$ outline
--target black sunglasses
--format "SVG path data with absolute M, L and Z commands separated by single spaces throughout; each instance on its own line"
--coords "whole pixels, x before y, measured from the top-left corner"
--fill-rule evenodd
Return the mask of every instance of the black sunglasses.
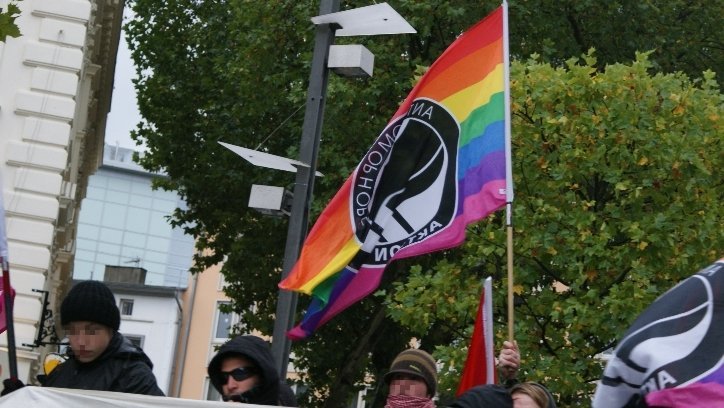
M 257 374 L 258 370 L 254 367 L 239 367 L 227 372 L 221 371 L 220 376 L 225 385 L 228 381 L 230 375 L 235 381 L 242 381 L 251 377 Z

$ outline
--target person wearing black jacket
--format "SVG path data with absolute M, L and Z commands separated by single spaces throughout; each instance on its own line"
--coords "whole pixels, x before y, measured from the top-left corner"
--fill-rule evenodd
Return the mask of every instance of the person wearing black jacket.
M 108 346 L 96 359 L 88 362 L 83 362 L 76 357 L 71 349 L 69 353 L 69 359 L 55 368 L 42 382 L 42 386 L 67 388 L 97 390 L 161 396 L 165 395 L 157 385 L 156 379 L 152 371 L 152 363 L 143 351 L 134 345 L 120 333 L 115 332 L 110 339 Z
M 499 385 L 482 385 L 471 388 L 467 391 L 446 408 L 514 408 L 513 401 L 507 389 Z
M 220 347 L 219 351 L 210 361 L 207 371 L 212 384 L 225 401 L 231 401 L 265 405 L 297 407 L 296 399 L 292 390 L 288 384 L 279 378 L 269 346 L 265 341 L 258 337 L 250 335 L 242 335 L 232 339 Z
M 145 353 L 118 332 L 120 324 L 120 314 L 111 291 L 106 285 L 98 281 L 81 281 L 72 288 L 62 302 L 60 311 L 62 324 L 70 343 L 67 360 L 59 365 L 47 377 L 39 377 L 42 386 L 103 391 L 110 391 L 161 396 L 165 395 L 158 386 L 152 370 L 153 365 Z M 3 395 L 24 385 L 18 380 L 10 385 L 6 379 Z
M 62 325 L 70 342 L 69 359 L 53 370 L 42 382 L 42 386 L 108 391 L 163 396 L 152 370 L 153 364 L 143 351 L 135 346 L 118 331 L 120 324 L 120 313 L 116 305 L 114 295 L 103 282 L 90 280 L 77 283 L 69 292 L 62 302 L 60 310 Z

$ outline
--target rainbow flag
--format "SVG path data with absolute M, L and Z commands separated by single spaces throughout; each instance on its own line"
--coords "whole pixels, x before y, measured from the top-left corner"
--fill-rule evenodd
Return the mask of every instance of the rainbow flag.
M 504 4 L 457 39 L 433 64 L 405 100 L 354 171 L 322 213 L 307 237 L 298 262 L 278 287 L 312 295 L 313 299 L 300 325 L 289 331 L 288 336 L 295 340 L 307 337 L 318 327 L 377 288 L 386 265 L 394 260 L 457 246 L 464 241 L 466 225 L 487 216 L 512 200 L 512 185 L 510 181 L 509 124 L 508 118 L 506 8 Z

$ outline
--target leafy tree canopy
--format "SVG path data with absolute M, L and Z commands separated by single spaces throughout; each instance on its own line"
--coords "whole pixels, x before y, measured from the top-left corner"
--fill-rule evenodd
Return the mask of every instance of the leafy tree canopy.
M 721 247 L 720 164 L 721 94 L 712 73 L 702 74 L 705 68 L 721 69 L 721 38 L 711 34 L 719 16 L 683 1 L 650 2 L 638 7 L 615 3 L 519 1 L 510 5 L 512 71 L 516 238 L 517 338 L 524 355 L 524 375 L 532 379 L 556 378 L 551 385 L 571 405 L 588 393 L 601 370 L 589 357 L 609 347 L 638 311 L 673 283 L 711 261 Z M 317 14 L 319 1 L 256 1 L 136 0 L 131 3 L 136 17 L 125 26 L 136 65 L 139 107 L 144 119 L 132 136 L 149 148 L 140 161 L 148 170 L 164 170 L 170 178 L 157 181 L 157 187 L 179 191 L 189 208 L 176 211 L 172 220 L 197 238 L 196 272 L 223 260 L 228 294 L 247 325 L 270 334 L 286 234 L 286 219 L 263 216 L 247 207 L 250 184 L 292 186 L 294 175 L 252 167 L 216 143 L 224 141 L 289 157 L 297 157 L 314 31 L 309 17 Z M 333 320 L 308 341 L 294 344 L 295 366 L 305 371 L 309 406 L 339 407 L 370 376 L 377 379 L 413 335 L 445 365 L 441 388 L 445 397 L 457 381 L 482 276 L 496 275 L 496 316 L 503 316 L 504 237 L 499 214 L 470 228 L 468 241 L 462 248 L 395 263 L 388 268 L 380 291 Z M 414 80 L 461 32 L 499 5 L 492 1 L 399 1 L 389 3 L 419 31 L 417 35 L 353 38 L 375 53 L 375 78 L 351 80 L 331 76 L 318 167 L 326 175 L 316 181 L 313 220 L 348 175 L 409 90 Z M 377 381 L 369 399 L 378 407 L 384 391 Z M 343 2 L 342 9 L 364 6 L 370 2 Z M 561 282 L 568 290 L 555 292 L 552 282 Z M 684 70 L 696 81 L 681 74 L 652 74 Z M 637 50 L 650 52 L 634 61 Z M 583 61 L 568 58 L 585 54 Z
M 523 378 L 541 381 L 560 394 L 563 406 L 585 406 L 603 367 L 596 356 L 615 345 L 616 340 L 644 307 L 672 286 L 721 256 L 722 239 L 722 179 L 717 170 L 721 164 L 721 120 L 722 96 L 711 71 L 694 83 L 681 74 L 650 74 L 651 64 L 643 53 L 632 65 L 615 64 L 598 73 L 595 59 L 589 54 L 581 61 L 571 59 L 560 69 L 533 59 L 512 63 L 513 136 L 515 199 L 515 290 L 517 297 L 515 333 L 523 355 Z M 505 231 L 501 227 L 503 213 L 473 227 L 466 245 L 427 268 L 413 267 L 405 280 L 396 282 L 387 302 L 391 316 L 420 337 L 433 330 L 448 339 L 437 344 L 435 356 L 444 362 L 441 390 L 449 396 L 455 390 L 484 276 L 495 276 L 496 345 L 501 343 L 506 333 Z

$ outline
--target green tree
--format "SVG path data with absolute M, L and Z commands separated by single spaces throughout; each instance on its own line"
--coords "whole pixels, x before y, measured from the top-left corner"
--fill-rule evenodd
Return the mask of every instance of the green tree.
M 512 64 L 513 135 L 515 199 L 515 284 L 517 299 L 515 333 L 523 355 L 523 377 L 543 382 L 560 395 L 561 406 L 585 406 L 603 367 L 597 355 L 610 348 L 642 309 L 670 287 L 717 259 L 723 246 L 722 178 L 717 169 L 722 165 L 722 95 L 712 72 L 705 73 L 703 80 L 693 82 L 681 74 L 650 74 L 651 63 L 644 54 L 632 65 L 615 64 L 600 72 L 590 53 L 580 62 L 572 58 L 560 69 L 533 59 Z M 448 338 L 438 344 L 434 355 L 444 363 L 441 391 L 447 397 L 455 390 L 484 276 L 495 276 L 496 344 L 500 344 L 506 335 L 505 231 L 501 226 L 503 213 L 471 228 L 469 239 L 463 247 L 450 253 L 429 268 L 412 268 L 408 279 L 396 283 L 388 302 L 390 315 L 421 337 L 431 330 Z
M 4 42 L 8 36 L 15 38 L 20 36 L 20 32 L 15 20 L 20 14 L 20 10 L 15 2 L 9 2 L 6 10 L 0 9 L 0 42 Z
M 317 14 L 318 0 L 264 2 L 241 0 L 202 2 L 195 0 L 136 0 L 131 3 L 136 17 L 125 26 L 136 65 L 139 107 L 144 119 L 133 135 L 149 149 L 140 161 L 148 170 L 164 170 L 170 178 L 157 181 L 157 187 L 179 191 L 189 208 L 176 211 L 171 222 L 184 227 L 197 238 L 196 273 L 228 256 L 223 268 L 234 310 L 242 314 L 244 324 L 270 334 L 286 232 L 286 219 L 262 216 L 247 207 L 250 184 L 292 185 L 294 176 L 252 167 L 216 143 L 224 141 L 293 158 L 297 153 L 314 33 L 309 17 Z M 332 321 L 308 341 L 294 344 L 295 365 L 306 371 L 307 405 L 337 407 L 364 383 L 367 373 L 378 378 L 413 333 L 449 367 L 460 367 L 461 350 L 435 349 L 437 345 L 461 345 L 465 340 L 477 279 L 481 271 L 503 273 L 500 219 L 494 217 L 470 228 L 471 240 L 460 249 L 395 263 L 387 270 L 379 295 L 370 297 Z M 418 29 L 418 35 L 354 38 L 376 54 L 374 79 L 330 79 L 319 167 L 326 176 L 316 181 L 312 220 L 342 183 L 409 90 L 414 80 L 458 34 L 498 6 L 499 2 L 462 2 L 397 1 L 390 3 Z M 593 35 L 587 42 L 566 49 L 560 45 L 572 35 L 536 11 L 537 2 L 517 2 L 511 5 L 511 48 L 514 55 L 525 56 L 536 50 L 543 55 L 539 60 L 514 65 L 515 133 L 534 141 L 525 155 L 516 139 L 516 159 L 555 162 L 571 152 L 563 137 L 554 132 L 542 141 L 543 130 L 554 127 L 536 109 L 559 109 L 546 87 L 562 88 L 567 71 L 579 72 L 574 64 L 562 69 L 566 58 L 595 46 L 601 59 L 598 64 L 586 64 L 584 70 L 599 69 L 621 60 L 632 59 L 639 44 L 617 45 L 620 54 L 607 53 L 609 37 Z M 562 259 L 549 254 L 550 248 L 610 274 L 609 258 L 588 256 L 589 247 L 578 242 L 574 248 L 563 248 L 555 231 L 549 231 L 544 240 L 515 250 L 530 258 L 518 257 L 516 268 L 528 268 L 529 281 L 520 280 L 521 300 L 530 288 L 549 287 L 534 284 L 533 267 L 552 270 L 545 279 L 554 280 L 552 263 Z M 541 209 L 530 214 L 516 208 L 518 235 L 549 228 L 555 221 L 575 224 L 565 206 L 534 201 L 525 208 Z M 539 347 L 532 332 L 519 340 L 526 355 L 526 374 L 536 379 L 539 368 L 551 374 L 571 360 L 571 354 L 559 353 L 561 362 L 532 360 Z M 672 261 L 673 272 L 660 279 L 668 285 L 709 253 L 688 250 L 686 259 Z M 518 200 L 525 202 L 525 189 L 537 190 L 538 176 L 526 167 L 516 168 Z M 680 69 L 680 61 L 696 60 L 696 47 L 690 47 L 670 65 L 663 63 L 670 55 L 654 52 L 649 57 L 656 68 Z M 601 25 L 619 10 L 600 6 L 600 14 L 588 13 L 583 21 Z M 570 299 L 578 299 L 582 290 L 569 269 L 558 278 L 570 287 Z M 679 31 L 648 39 L 645 49 L 655 49 L 662 40 L 677 42 Z M 658 253 L 651 241 L 638 255 L 647 265 Z M 717 94 L 711 78 L 699 81 L 700 94 Z M 580 194 L 587 193 L 601 181 L 577 180 Z M 429 299 L 429 304 L 415 303 L 405 285 L 416 285 L 420 299 Z M 666 23 L 666 14 L 653 7 L 646 19 Z M 458 292 L 443 292 L 459 283 L 449 275 L 468 283 Z M 343 9 L 365 6 L 370 2 L 344 1 Z M 553 307 L 554 295 L 549 293 L 546 304 L 541 293 L 539 307 Z M 378 406 L 383 390 L 378 384 L 371 397 Z M 592 168 L 601 168 L 600 155 L 589 158 Z M 580 371 L 582 378 L 589 381 L 596 373 Z M 567 371 L 584 370 L 579 360 Z M 420 314 L 414 321 L 404 318 L 405 313 Z M 457 375 L 444 376 L 449 388 Z M 675 188 L 690 179 L 683 173 Z M 585 383 L 568 383 L 566 392 Z M 448 311 L 438 314 L 442 298 Z M 705 22 L 716 18 L 709 15 L 698 16 Z M 581 100 L 575 105 L 586 106 L 594 101 Z M 626 206 L 621 217 L 631 220 Z M 616 33 L 636 37 L 635 31 Z M 623 97 L 598 91 L 612 99 Z M 630 252 L 621 256 L 633 263 Z M 673 76 L 677 81 L 686 82 L 683 76 Z M 643 121 L 657 120 L 642 114 Z M 615 190 L 617 198 L 627 190 Z M 712 130 L 702 125 L 701 134 Z M 529 123 L 522 120 L 531 111 Z
M 510 35 L 513 53 L 524 58 L 534 53 L 540 54 L 543 60 L 559 65 L 572 56 L 584 54 L 591 48 L 596 48 L 600 70 L 609 64 L 634 60 L 636 51 L 652 51 L 650 58 L 652 68 L 659 72 L 683 71 L 692 77 L 699 77 L 704 70 L 712 68 L 721 78 L 724 61 L 724 32 L 720 28 L 719 18 L 724 12 L 724 1 L 660 0 L 626 1 L 567 0 L 555 2 L 543 0 L 510 1 Z
M 196 256 L 196 272 L 229 256 L 223 270 L 228 283 L 227 293 L 234 299 L 233 309 L 242 314 L 245 325 L 271 334 L 286 231 L 286 220 L 263 216 L 247 207 L 251 183 L 289 186 L 295 180 L 291 174 L 253 168 L 215 142 L 224 141 L 251 147 L 260 146 L 274 154 L 296 158 L 302 115 L 295 113 L 305 103 L 313 27 L 308 19 L 317 2 L 206 2 L 186 1 L 166 2 L 138 0 L 132 5 L 137 18 L 126 26 L 136 63 L 139 107 L 144 119 L 135 132 L 135 140 L 144 140 L 149 152 L 139 161 L 150 170 L 164 170 L 171 178 L 157 181 L 157 187 L 177 190 L 187 202 L 188 210 L 177 210 L 172 221 L 197 237 L 197 247 L 208 250 Z M 381 372 L 409 337 L 386 317 L 378 301 L 361 304 L 324 334 L 294 348 L 297 366 L 307 370 L 306 382 L 311 385 L 310 399 L 322 394 L 332 407 L 336 401 L 348 398 L 352 389 L 360 388 L 365 371 Z M 354 167 L 354 160 L 369 144 L 365 137 L 350 138 L 342 117 L 347 117 L 347 125 L 365 135 L 377 133 L 410 81 L 410 70 L 379 68 L 395 58 L 378 59 L 379 76 L 401 84 L 385 88 L 364 80 L 355 81 L 353 89 L 345 89 L 335 78 L 330 85 L 330 95 L 344 95 L 329 103 L 328 117 L 338 116 L 338 122 L 327 122 L 322 169 L 326 174 L 316 185 L 320 200 L 314 204 L 316 213 Z M 359 100 L 378 101 L 387 101 L 361 108 L 368 116 L 350 115 L 350 110 L 359 109 Z M 369 339 L 352 352 L 350 338 Z M 370 354 L 381 342 L 389 352 Z M 339 379 L 331 394 L 329 378 Z M 327 350 L 322 360 L 317 350 Z M 341 339 L 338 332 L 349 333 Z

